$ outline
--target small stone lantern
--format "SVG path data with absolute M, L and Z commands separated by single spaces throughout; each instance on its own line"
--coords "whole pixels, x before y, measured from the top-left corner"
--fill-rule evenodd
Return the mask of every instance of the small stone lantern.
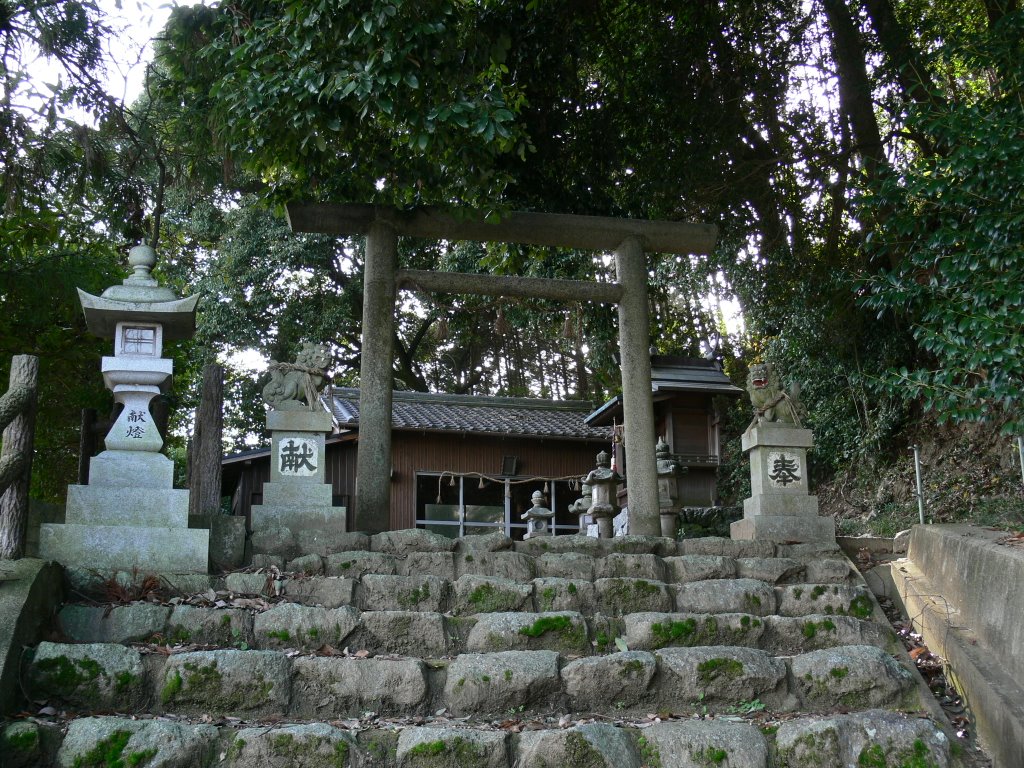
M 587 530 L 589 510 L 593 502 L 591 486 L 582 481 L 581 497 L 575 500 L 568 508 L 569 512 L 578 516 L 579 528 L 579 533 L 585 535 Z
M 543 506 L 545 499 L 541 491 L 535 491 L 531 496 L 532 507 L 521 516 L 522 520 L 527 520 L 527 531 L 524 536 L 524 540 L 541 536 L 550 536 L 554 533 L 549 526 L 549 521 L 553 518 L 555 513 Z
M 591 487 L 592 493 L 592 504 L 588 512 L 598 525 L 598 532 L 599 538 L 612 538 L 613 534 L 612 518 L 617 514 L 618 510 L 615 500 L 616 488 L 624 479 L 610 468 L 610 458 L 607 452 L 603 451 L 596 456 L 597 467 L 584 478 L 583 482 Z
M 671 456 L 669 444 L 661 436 L 655 450 L 658 484 L 659 509 L 661 524 L 661 536 L 675 539 L 678 522 L 678 489 L 677 478 L 686 472 L 687 468 L 683 467 Z

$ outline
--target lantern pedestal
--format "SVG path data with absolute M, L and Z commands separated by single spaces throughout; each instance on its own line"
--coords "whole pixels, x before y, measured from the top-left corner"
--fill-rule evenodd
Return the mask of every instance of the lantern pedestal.
M 744 500 L 744 518 L 731 524 L 731 539 L 750 539 L 789 542 L 835 541 L 835 527 L 833 518 L 818 516 L 818 497 L 809 495 L 806 453 L 813 445 L 813 433 L 806 429 L 769 423 L 752 427 L 742 437 L 742 448 L 750 457 L 752 496 Z

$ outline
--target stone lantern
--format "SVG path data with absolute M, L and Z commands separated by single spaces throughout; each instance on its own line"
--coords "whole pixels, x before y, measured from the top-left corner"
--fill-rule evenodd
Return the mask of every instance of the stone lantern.
M 588 512 L 598 525 L 598 532 L 599 538 L 612 538 L 613 534 L 612 518 L 614 518 L 618 510 L 615 502 L 616 488 L 624 479 L 610 467 L 610 458 L 607 452 L 603 451 L 596 456 L 597 466 L 584 478 L 583 482 L 591 487 L 592 495 L 592 503 Z
M 191 338 L 195 329 L 196 296 L 180 299 L 150 276 L 157 258 L 153 247 L 144 245 L 131 248 L 129 259 L 133 274 L 98 297 L 78 289 L 89 332 L 114 341 L 114 355 L 102 357 L 101 369 L 105 383 L 121 410 L 105 439 L 105 450 L 90 461 L 89 485 L 71 485 L 68 489 L 65 523 L 41 525 L 40 555 L 67 565 L 97 569 L 130 569 L 136 567 L 148 571 L 207 572 L 209 530 L 188 528 L 189 491 L 173 489 L 173 462 L 159 452 L 164 442 L 149 411 L 149 401 L 169 387 L 173 362 L 161 356 L 165 340 Z
M 535 491 L 531 496 L 532 507 L 522 515 L 521 519 L 527 520 L 527 531 L 524 536 L 524 540 L 541 536 L 550 536 L 554 533 L 548 526 L 555 513 L 543 506 L 545 499 L 541 491 Z
M 578 516 L 579 530 L 579 534 L 586 534 L 589 519 L 588 517 L 590 508 L 593 502 L 591 486 L 582 481 L 581 493 L 581 497 L 575 500 L 568 508 L 569 512 Z
M 655 450 L 658 484 L 659 509 L 661 524 L 661 535 L 675 539 L 678 522 L 678 487 L 677 478 L 686 472 L 687 467 L 683 467 L 671 455 L 669 446 L 661 436 Z

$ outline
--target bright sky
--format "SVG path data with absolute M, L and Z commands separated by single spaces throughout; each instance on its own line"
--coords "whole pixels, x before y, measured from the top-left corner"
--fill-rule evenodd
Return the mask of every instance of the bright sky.
M 151 41 L 162 29 L 175 4 L 169 3 L 159 3 L 148 0 L 98 0 L 98 5 L 106 15 L 107 23 L 116 32 L 108 41 L 108 50 L 111 67 L 107 74 L 110 93 L 121 98 L 129 105 L 140 93 L 146 65 L 152 58 L 153 53 Z

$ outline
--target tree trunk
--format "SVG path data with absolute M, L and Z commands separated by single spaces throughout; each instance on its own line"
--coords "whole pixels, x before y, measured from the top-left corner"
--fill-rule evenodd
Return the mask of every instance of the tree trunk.
M 29 388 L 30 394 L 21 411 L 6 428 L 3 433 L 3 442 L 0 464 L 11 461 L 15 456 L 20 456 L 20 472 L 15 475 L 11 484 L 0 496 L 0 559 L 17 559 L 23 555 L 28 507 L 28 495 L 31 476 L 39 362 L 37 357 L 29 355 L 17 355 L 12 358 L 10 377 L 10 390 Z
M 839 86 L 840 108 L 851 127 L 855 148 L 863 160 L 865 170 L 872 178 L 885 161 L 884 152 L 872 96 L 872 84 L 868 75 L 865 60 L 865 53 L 859 31 L 853 21 L 845 0 L 822 0 L 822 5 L 829 27 Z
M 220 509 L 221 483 L 223 388 L 223 368 L 215 364 L 207 364 L 203 370 L 203 390 L 196 416 L 196 425 L 193 438 L 190 466 L 190 511 L 194 514 L 218 514 Z
M 95 425 L 97 414 L 96 409 L 88 408 L 81 411 L 81 419 L 79 453 L 78 474 L 78 485 L 87 485 L 89 481 L 89 470 L 91 459 L 95 452 Z

